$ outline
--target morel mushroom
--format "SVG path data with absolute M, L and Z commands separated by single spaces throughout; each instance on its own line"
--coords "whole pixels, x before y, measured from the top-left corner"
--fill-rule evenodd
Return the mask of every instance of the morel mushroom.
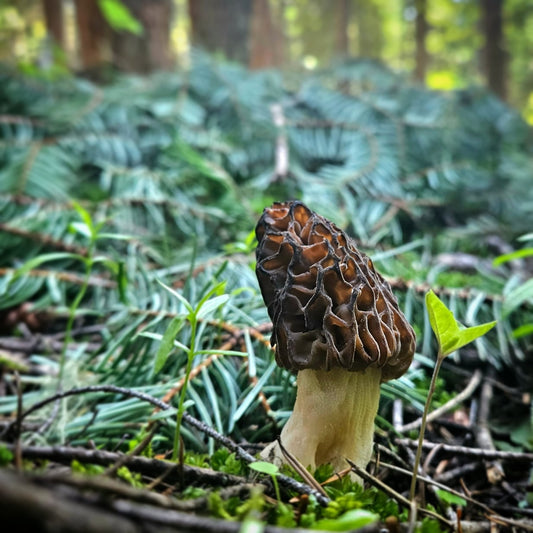
M 357 249 L 353 240 L 335 225 L 297 201 L 274 204 L 265 210 L 256 227 L 258 243 L 256 272 L 264 300 L 273 323 L 272 343 L 278 365 L 297 372 L 297 394 L 294 409 L 280 436 L 281 444 L 305 466 L 312 469 L 329 462 L 337 472 L 347 467 L 346 457 L 364 469 L 371 458 L 375 416 L 379 405 L 380 383 L 400 377 L 410 365 L 415 349 L 415 333 L 401 311 L 388 283 L 374 268 L 371 260 Z M 277 442 L 273 442 L 262 453 L 263 458 L 283 463 L 283 457 Z

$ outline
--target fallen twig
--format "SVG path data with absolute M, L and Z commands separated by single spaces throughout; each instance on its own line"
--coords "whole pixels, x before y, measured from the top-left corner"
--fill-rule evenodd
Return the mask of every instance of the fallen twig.
M 403 506 L 410 509 L 411 502 L 405 497 L 374 476 L 373 476 L 348 459 L 346 459 L 354 472 L 366 481 L 382 490 Z M 417 506 L 417 512 L 438 520 L 448 528 L 452 528 L 453 524 L 444 517 L 432 511 Z
M 435 443 L 424 440 L 423 445 L 423 449 L 430 450 L 438 446 L 439 446 L 441 452 L 480 458 L 483 459 L 500 459 L 510 461 L 530 462 L 533 461 L 533 453 L 484 450 L 479 448 L 473 448 L 462 446 L 448 445 L 439 443 Z M 410 439 L 396 439 L 396 443 L 412 448 L 416 448 L 417 444 L 417 441 Z
M 60 392 L 43 400 L 38 402 L 21 414 L 20 418 L 20 422 L 30 414 L 50 403 L 62 398 L 69 396 L 87 393 L 115 393 L 138 398 L 164 410 L 171 409 L 172 406 L 148 394 L 138 391 L 110 385 L 96 385 L 71 389 L 66 391 Z M 214 429 L 193 417 L 185 412 L 183 415 L 183 421 L 205 434 L 235 453 L 237 457 L 248 463 L 255 462 L 257 459 L 247 452 L 231 439 L 219 433 Z M 301 494 L 313 494 L 320 505 L 328 505 L 329 499 L 325 497 L 307 484 L 301 483 L 286 475 L 279 474 L 277 478 L 280 483 L 288 489 L 293 490 Z
M 481 382 L 482 374 L 480 370 L 476 370 L 466 387 L 453 398 L 427 415 L 427 422 L 433 421 L 439 418 L 447 412 L 455 408 L 474 393 Z M 416 429 L 420 427 L 422 422 L 421 418 L 397 428 L 395 428 L 398 432 L 402 433 Z

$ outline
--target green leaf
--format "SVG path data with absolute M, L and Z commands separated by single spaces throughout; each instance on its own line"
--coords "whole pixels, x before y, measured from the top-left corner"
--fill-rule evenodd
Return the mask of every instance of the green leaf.
M 154 361 L 154 368 L 153 373 L 156 374 L 161 370 L 168 356 L 174 348 L 174 344 L 175 338 L 184 323 L 182 317 L 177 317 L 172 320 L 168 326 L 163 336 L 162 336 L 160 345 Z
M 45 263 L 58 260 L 69 259 L 79 260 L 85 263 L 86 258 L 78 254 L 67 252 L 55 252 L 53 253 L 43 254 L 29 260 L 15 271 L 12 280 L 13 281 L 25 275 L 34 269 Z
M 512 333 L 513 338 L 517 339 L 528 335 L 533 334 L 533 323 L 527 323 L 529 324 L 524 324 L 514 329 Z
M 184 317 L 180 316 L 172 319 L 167 328 L 161 340 L 161 343 L 155 358 L 153 374 L 157 374 L 161 370 L 165 363 L 169 354 L 170 354 L 174 347 L 174 342 L 177 335 L 184 323 Z
M 529 233 L 527 234 L 521 235 L 517 240 L 522 242 L 524 241 L 533 240 L 533 233 Z
M 258 519 L 254 518 L 246 518 L 242 523 L 239 533 L 263 533 L 265 526 L 263 522 Z
M 83 222 L 73 222 L 69 224 L 69 230 L 73 233 L 78 233 L 89 239 L 93 237 L 91 228 L 85 223 Z
M 533 256 L 533 248 L 524 248 L 516 251 L 501 255 L 495 258 L 493 262 L 493 266 L 498 266 L 506 262 L 526 257 Z
M 102 233 L 98 233 L 98 238 L 99 240 L 103 239 L 122 240 L 132 240 L 134 237 L 130 235 L 117 233 L 101 232 Z
M 198 314 L 203 305 L 214 295 L 221 295 L 223 294 L 226 283 L 227 282 L 223 281 L 218 283 L 209 290 L 201 299 L 198 303 L 196 307 L 195 313 Z
M 505 317 L 515 310 L 528 300 L 533 299 L 533 277 L 520 285 L 516 287 L 504 296 L 504 300 L 502 312 Z
M 440 499 L 446 503 L 451 504 L 462 506 L 467 506 L 467 501 L 461 497 L 444 490 L 440 489 L 435 489 L 436 494 Z
M 76 201 L 72 201 L 72 206 L 76 211 L 78 215 L 89 230 L 91 235 L 94 235 L 94 225 L 93 220 L 91 214 Z
M 436 336 L 442 352 L 446 352 L 446 350 L 456 342 L 459 334 L 459 327 L 452 313 L 431 289 L 426 295 L 426 305 L 431 326 Z
M 128 299 L 126 289 L 127 289 L 128 281 L 126 269 L 124 261 L 118 261 L 118 271 L 114 274 L 116 275 L 117 285 L 119 296 L 120 301 L 126 305 Z
M 323 519 L 316 522 L 312 527 L 312 529 L 331 531 L 346 531 L 358 529 L 375 522 L 379 519 L 379 515 L 363 509 L 353 509 L 336 518 L 332 519 Z
M 145 337 L 162 342 L 164 335 L 159 334 L 145 331 L 142 332 L 138 334 L 138 336 Z M 174 340 L 173 345 L 177 348 L 186 352 L 189 352 L 189 347 L 183 344 L 176 340 Z
M 431 326 L 436 336 L 440 348 L 439 352 L 442 357 L 446 356 L 485 334 L 494 327 L 496 321 L 491 322 L 471 327 L 465 328 L 456 321 L 454 315 L 436 295 L 433 291 L 429 291 L 426 295 L 426 304 L 429 316 Z
M 99 5 L 105 19 L 114 30 L 121 30 L 130 32 L 136 35 L 142 35 L 144 30 L 142 25 L 132 14 L 128 8 L 119 0 L 99 0 Z
M 186 298 L 170 287 L 165 284 L 161 281 L 157 279 L 156 281 L 164 288 L 179 300 L 184 305 L 188 312 L 191 317 L 195 315 L 195 311 L 191 305 Z
M 451 353 L 482 336 L 495 326 L 496 321 L 489 322 L 479 325 L 466 328 L 460 330 L 459 336 L 453 345 L 448 348 L 449 351 L 446 353 Z
M 264 461 L 257 461 L 252 463 L 247 466 L 255 471 L 273 476 L 277 475 L 279 472 L 279 468 L 275 465 L 271 463 Z
M 205 301 L 197 311 L 197 318 L 204 318 L 204 319 L 208 316 L 218 308 L 229 300 L 229 295 L 223 294 L 224 295 L 217 296 L 206 301 Z

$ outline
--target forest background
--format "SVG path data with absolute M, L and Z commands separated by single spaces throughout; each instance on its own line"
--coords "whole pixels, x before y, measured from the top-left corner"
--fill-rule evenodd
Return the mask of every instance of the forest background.
M 0 60 L 14 62 L 27 71 L 38 69 L 42 74 L 57 75 L 71 71 L 94 75 L 111 66 L 122 71 L 144 73 L 186 62 L 189 46 L 195 45 L 253 68 L 315 69 L 347 57 L 363 57 L 381 61 L 433 89 L 448 90 L 483 84 L 521 111 L 527 120 L 533 121 L 533 7 L 528 0 L 374 0 L 363 1 L 337 0 L 226 0 L 222 2 L 210 0 L 71 0 L 3 0 L 0 6 Z

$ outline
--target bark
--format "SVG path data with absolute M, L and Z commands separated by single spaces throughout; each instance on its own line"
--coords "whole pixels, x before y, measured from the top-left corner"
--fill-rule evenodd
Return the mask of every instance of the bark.
M 84 71 L 90 72 L 101 67 L 104 61 L 104 45 L 107 38 L 107 25 L 100 11 L 96 0 L 75 0 L 76 25 L 77 29 L 80 53 L 81 66 Z
M 335 49 L 336 55 L 345 58 L 349 56 L 350 41 L 349 36 L 349 19 L 350 13 L 349 4 L 349 0 L 340 0 L 337 4 L 337 25 Z
M 416 58 L 415 77 L 418 81 L 423 82 L 425 81 L 428 59 L 428 55 L 426 45 L 426 38 L 428 30 L 428 25 L 426 17 L 427 5 L 427 0 L 416 0 L 416 8 L 415 31 L 416 53 Z
M 507 73 L 507 56 L 504 46 L 503 17 L 503 8 L 504 0 L 482 0 L 481 4 L 482 8 L 482 26 L 485 39 L 485 43 L 482 55 L 482 69 L 485 76 L 488 87 L 501 98 L 505 100 L 507 93 L 506 75 Z
M 358 27 L 358 52 L 360 56 L 368 58 L 380 59 L 381 57 L 384 42 L 383 27 L 383 22 L 378 7 L 372 3 L 359 2 L 352 4 L 352 7 Z
M 173 59 L 170 48 L 170 35 L 173 9 L 171 0 L 122 0 L 132 14 L 142 25 L 144 30 L 140 36 L 129 32 L 121 32 L 113 31 L 111 41 L 114 66 L 125 72 L 134 72 L 144 74 L 157 70 L 163 70 L 171 68 L 173 64 Z
M 193 45 L 214 53 L 221 53 L 228 59 L 248 64 L 250 56 L 250 42 L 252 7 L 252 0 L 227 0 L 223 2 L 219 0 L 189 0 L 188 4 L 191 27 L 191 40 Z
M 249 67 L 253 69 L 270 68 L 282 66 L 283 58 L 284 39 L 282 33 L 275 23 L 272 13 L 269 0 L 254 0 L 251 21 L 250 50 Z
M 48 34 L 59 47 L 63 48 L 64 44 L 64 38 L 63 11 L 62 0 L 42 0 L 42 5 L 43 13 Z

